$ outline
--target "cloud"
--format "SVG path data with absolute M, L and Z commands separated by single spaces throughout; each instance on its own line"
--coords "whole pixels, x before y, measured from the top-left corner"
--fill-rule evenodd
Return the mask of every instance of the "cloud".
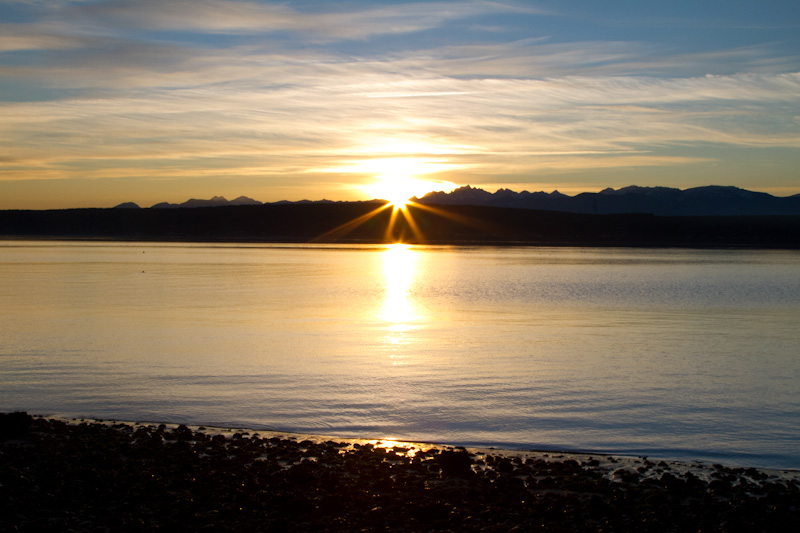
M 88 39 L 61 34 L 46 25 L 38 24 L 25 25 L 15 24 L 0 24 L 0 53 L 27 50 L 56 50 L 72 49 L 84 47 L 88 44 Z
M 742 73 L 765 73 L 796 72 L 800 67 L 800 56 L 785 53 L 768 44 L 712 51 L 675 53 L 651 43 L 623 41 L 580 41 L 555 43 L 545 36 L 520 41 L 446 46 L 429 50 L 415 50 L 406 57 L 407 68 L 427 68 L 448 76 L 470 78 L 502 77 L 520 79 L 539 79 L 549 77 L 574 75 L 603 77 L 608 76 L 695 77 L 709 74 L 730 75 Z
M 73 6 L 60 14 L 68 19 L 93 24 L 129 28 L 165 31 L 188 31 L 225 34 L 287 32 L 298 32 L 315 41 L 342 39 L 363 39 L 373 35 L 402 34 L 432 29 L 450 21 L 479 17 L 486 14 L 515 12 L 544 13 L 533 8 L 480 0 L 457 2 L 425 2 L 356 9 L 345 11 L 332 4 L 325 6 L 333 9 L 326 11 L 300 11 L 281 3 L 270 3 L 234 0 L 118 0 Z
M 434 155 L 446 162 L 441 169 L 470 168 L 472 172 L 509 173 L 540 169 L 693 164 L 707 162 L 704 158 L 641 153 L 643 147 L 711 143 L 739 146 L 800 147 L 797 122 L 790 116 L 781 129 L 772 124 L 785 119 L 771 105 L 796 105 L 800 94 L 800 74 L 720 76 L 687 79 L 566 77 L 548 80 L 463 80 L 386 73 L 385 66 L 361 62 L 312 65 L 270 57 L 254 77 L 274 80 L 276 72 L 304 82 L 266 87 L 252 77 L 233 82 L 196 87 L 110 93 L 101 98 L 0 106 L 0 144 L 13 147 L 13 157 L 42 161 L 39 168 L 75 175 L 201 174 L 225 167 L 230 172 L 318 172 L 350 159 L 379 158 L 392 154 L 410 157 Z M 384 94 L 386 98 L 358 98 L 364 94 Z M 119 165 L 126 160 L 140 170 Z

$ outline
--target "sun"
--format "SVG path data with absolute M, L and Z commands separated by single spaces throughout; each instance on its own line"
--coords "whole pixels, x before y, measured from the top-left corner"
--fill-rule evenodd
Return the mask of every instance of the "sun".
M 324 170 L 333 172 L 365 174 L 371 175 L 372 182 L 353 185 L 372 200 L 384 200 L 381 205 L 318 236 L 313 240 L 318 241 L 348 234 L 369 220 L 388 209 L 389 215 L 384 234 L 383 243 L 402 243 L 409 239 L 416 243 L 425 243 L 425 237 L 414 219 L 412 211 L 419 210 L 438 212 L 436 208 L 414 201 L 434 191 L 450 192 L 459 186 L 449 181 L 425 179 L 419 176 L 437 173 L 447 170 L 451 165 L 444 161 L 415 157 L 397 157 L 393 158 L 379 158 L 350 162 L 350 165 Z
M 362 186 L 362 190 L 369 193 L 374 200 L 382 199 L 386 202 L 314 238 L 313 241 L 323 241 L 333 238 L 341 238 L 383 212 L 389 211 L 389 218 L 386 224 L 382 242 L 401 250 L 408 245 L 407 239 L 416 244 L 425 243 L 426 239 L 415 219 L 413 211 L 427 211 L 463 224 L 472 225 L 477 224 L 466 217 L 452 215 L 433 206 L 412 200 L 422 196 L 428 192 L 434 191 L 436 186 L 442 183 L 422 180 L 414 178 L 397 176 L 389 177 L 384 176 L 378 178 L 377 182 L 367 186 Z
M 413 197 L 421 197 L 430 192 L 445 189 L 452 190 L 456 185 L 449 182 L 428 180 L 420 176 L 445 170 L 446 165 L 441 161 L 423 158 L 403 157 L 374 159 L 358 162 L 357 171 L 372 174 L 374 181 L 364 185 L 360 188 L 372 198 L 388 200 L 393 206 L 402 207 Z
M 411 198 L 419 195 L 423 195 L 430 191 L 429 185 L 420 183 L 421 180 L 415 180 L 414 178 L 401 176 L 387 176 L 378 178 L 378 182 L 370 187 L 376 198 L 386 200 L 393 206 L 397 208 L 401 208 L 405 206 Z

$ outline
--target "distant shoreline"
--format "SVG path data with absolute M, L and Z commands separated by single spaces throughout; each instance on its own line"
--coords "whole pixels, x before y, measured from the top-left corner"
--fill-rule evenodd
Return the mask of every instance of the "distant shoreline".
M 193 240 L 180 238 L 168 239 L 118 238 L 68 236 L 24 236 L 14 235 L 8 236 L 0 235 L 0 242 L 26 241 L 31 242 L 121 243 L 184 244 L 222 244 L 255 245 L 337 246 L 374 246 L 400 244 L 412 246 L 457 247 L 467 248 L 474 247 L 579 248 L 620 248 L 643 249 L 732 250 L 765 250 L 784 251 L 800 250 L 800 245 L 782 245 L 776 246 L 752 244 L 737 245 L 733 244 L 665 244 L 661 245 L 612 243 L 538 242 L 518 241 L 464 241 L 454 242 L 450 241 L 432 242 L 381 242 L 349 240 L 317 242 L 285 240 L 272 240 L 266 241 L 225 239 L 205 240 Z
M 344 244 L 378 244 L 392 242 L 443 245 L 539 246 L 691 248 L 800 249 L 800 215 L 698 216 L 656 216 L 648 214 L 595 215 L 480 206 L 444 205 L 407 208 L 411 224 L 402 213 L 397 215 L 390 232 L 386 230 L 392 221 L 391 209 L 380 209 L 382 204 L 369 202 L 342 202 L 326 204 L 268 204 L 257 206 L 232 206 L 166 209 L 81 209 L 34 211 L 0 211 L 0 239 L 15 239 L 169 242 L 333 243 Z

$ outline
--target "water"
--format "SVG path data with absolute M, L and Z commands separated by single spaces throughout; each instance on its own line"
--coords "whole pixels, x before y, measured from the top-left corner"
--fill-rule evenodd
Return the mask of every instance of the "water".
M 711 460 L 764 467 L 800 468 L 800 258 L 798 252 L 544 248 L 218 245 L 130 243 L 0 242 L 0 411 L 23 410 L 40 414 L 249 427 L 340 436 L 387 438 L 515 448 L 586 450 L 656 457 Z

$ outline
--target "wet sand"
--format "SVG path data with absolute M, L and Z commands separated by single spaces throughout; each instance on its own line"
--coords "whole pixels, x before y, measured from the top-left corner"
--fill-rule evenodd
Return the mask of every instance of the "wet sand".
M 612 531 L 800 531 L 800 472 L 598 455 L 468 449 L 428 444 L 355 440 L 168 425 L 48 419 L 15 413 L 0 416 L 0 531 Z

